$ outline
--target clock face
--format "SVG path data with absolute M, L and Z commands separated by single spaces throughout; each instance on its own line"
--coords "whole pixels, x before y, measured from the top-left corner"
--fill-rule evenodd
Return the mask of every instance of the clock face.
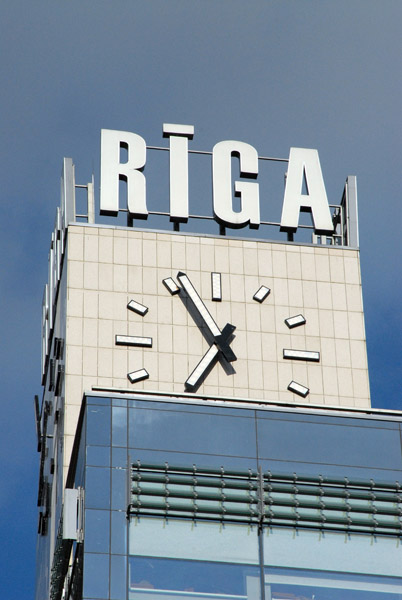
M 207 348 L 200 360 L 194 365 L 187 378 L 183 383 L 186 392 L 196 392 L 219 362 L 228 377 L 234 376 L 236 372 L 236 364 L 239 358 L 236 354 L 235 344 L 236 334 L 236 323 L 224 322 L 217 324 L 206 304 L 210 302 L 225 302 L 221 273 L 211 272 L 211 284 L 209 297 L 203 299 L 187 273 L 179 271 L 173 276 L 168 276 L 160 281 L 162 288 L 174 297 L 174 301 L 181 302 L 183 310 L 187 312 L 206 342 Z M 311 350 L 288 348 L 282 348 L 281 360 L 290 361 L 312 362 L 316 363 L 320 361 L 320 352 L 316 350 Z M 142 336 L 115 335 L 115 345 L 137 348 L 153 348 L 153 338 Z M 284 331 L 292 331 L 306 326 L 306 318 L 301 314 L 287 316 L 282 323 Z M 257 306 L 270 301 L 271 290 L 265 283 L 260 285 L 250 296 Z M 296 381 L 292 379 L 287 386 L 287 390 L 306 399 L 310 391 L 303 381 Z M 148 312 L 148 307 L 133 298 L 127 303 L 127 309 L 139 318 L 143 318 Z M 149 378 L 150 374 L 142 367 L 127 374 L 129 381 L 133 384 Z

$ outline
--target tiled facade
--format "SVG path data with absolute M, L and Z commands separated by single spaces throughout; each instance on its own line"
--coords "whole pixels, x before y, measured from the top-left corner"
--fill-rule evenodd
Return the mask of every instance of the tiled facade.
M 66 410 L 65 435 L 72 440 L 83 392 L 95 386 L 124 389 L 185 392 L 184 383 L 209 347 L 179 296 L 171 296 L 161 281 L 167 277 L 176 277 L 179 270 L 186 272 L 221 329 L 229 322 L 236 326 L 235 337 L 231 345 L 237 357 L 233 374 L 226 374 L 219 361 L 197 391 L 199 395 L 233 397 L 261 401 L 363 408 L 370 406 L 367 363 L 358 250 L 326 246 L 302 245 L 153 232 L 111 227 L 70 224 L 68 232 L 66 354 Z M 153 348 L 138 348 L 115 346 L 115 335 L 149 336 L 153 338 Z M 315 363 L 283 359 L 283 348 L 320 351 L 320 363 Z M 211 301 L 211 274 L 214 270 L 222 274 L 223 301 Z M 311 389 L 305 400 L 286 389 L 292 379 Z M 126 374 L 144 367 L 149 373 L 149 379 L 135 384 L 130 383 Z M 289 330 L 283 319 L 300 313 L 304 314 L 306 325 Z M 144 317 L 126 309 L 131 298 L 150 308 Z M 272 290 L 262 305 L 252 299 L 261 284 Z

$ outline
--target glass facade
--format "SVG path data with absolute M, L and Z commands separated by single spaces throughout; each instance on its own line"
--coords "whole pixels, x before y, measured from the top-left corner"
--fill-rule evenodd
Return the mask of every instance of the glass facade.
M 381 508 L 392 529 L 389 535 L 371 533 L 358 533 L 348 530 L 348 513 L 336 511 L 343 528 L 330 530 L 319 509 L 312 508 L 311 513 L 319 525 L 313 527 L 281 524 L 246 517 L 230 518 L 221 495 L 215 502 L 214 490 L 209 483 L 202 494 L 202 470 L 249 473 L 276 472 L 299 479 L 336 481 L 343 479 L 347 489 L 352 480 L 358 498 L 363 498 L 363 481 L 386 493 L 388 485 L 402 480 L 401 420 L 396 418 L 315 413 L 310 409 L 271 409 L 241 408 L 196 402 L 164 401 L 156 397 L 129 399 L 122 397 L 87 396 L 83 404 L 82 418 L 69 475 L 70 486 L 85 490 L 84 540 L 73 545 L 76 577 L 70 597 L 98 600 L 151 600 L 187 598 L 278 600 L 282 599 L 349 600 L 402 600 L 402 548 L 397 530 L 401 526 L 397 499 Z M 167 475 L 164 487 L 151 481 L 157 471 L 152 471 L 148 484 L 139 471 L 135 484 L 138 495 L 148 490 L 150 501 L 148 506 L 142 494 L 133 510 L 132 465 L 158 465 L 161 473 L 177 466 L 179 475 Z M 277 494 L 297 522 L 300 512 L 300 489 L 293 488 L 288 494 Z M 377 513 L 376 497 L 372 491 L 355 509 L 367 513 Z M 194 473 L 193 486 L 179 493 L 180 472 Z M 225 498 L 241 514 L 242 500 L 237 492 L 225 491 Z M 197 513 L 205 496 L 215 507 L 210 515 Z M 250 478 L 250 506 L 256 503 Z M 175 503 L 182 503 L 183 512 L 172 512 Z M 190 502 L 194 508 L 191 516 L 183 509 Z M 240 479 L 233 475 L 234 487 Z

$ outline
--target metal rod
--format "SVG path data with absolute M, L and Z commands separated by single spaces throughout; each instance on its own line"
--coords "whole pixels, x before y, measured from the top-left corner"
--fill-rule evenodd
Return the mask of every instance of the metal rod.
M 271 508 L 265 515 L 265 524 L 276 525 L 280 521 L 292 522 L 296 527 L 300 523 L 320 523 L 322 527 L 327 524 L 344 525 L 354 525 L 368 528 L 392 530 L 402 532 L 402 523 L 390 523 L 383 520 L 355 517 L 339 517 L 328 515 L 322 521 L 315 515 L 294 513 L 296 512 L 273 511 Z M 129 508 L 130 514 L 133 509 L 139 509 L 141 515 L 142 509 L 152 509 L 156 511 L 161 511 L 165 515 L 170 512 L 177 513 L 187 513 L 193 518 L 198 515 L 209 514 L 213 514 L 221 516 L 232 516 L 245 517 L 247 521 L 250 520 L 258 524 L 259 522 L 259 516 L 257 511 L 237 509 L 237 508 L 217 506 L 219 507 L 202 506 L 191 504 L 171 504 L 152 502 L 145 500 L 138 501 L 134 499 Z
M 321 486 L 333 486 L 338 485 L 345 489 L 351 490 L 353 487 L 361 490 L 368 489 L 372 491 L 376 491 L 380 489 L 396 491 L 402 494 L 402 484 L 397 481 L 392 483 L 380 481 L 376 482 L 373 480 L 368 481 L 356 479 L 316 476 L 311 476 L 307 475 L 299 476 L 295 473 L 274 473 L 268 470 L 264 474 L 264 483 L 270 483 L 291 482 L 295 485 L 312 484 L 318 484 Z M 230 477 L 248 481 L 257 480 L 258 472 L 251 470 L 246 471 L 220 469 L 210 469 L 195 467 L 185 467 L 170 465 L 166 468 L 161 464 L 143 463 L 138 464 L 132 463 L 133 472 L 148 471 L 158 473 L 167 473 L 172 474 L 176 472 L 193 476 L 205 475 L 218 476 L 226 479 Z
M 369 531 L 364 527 L 348 523 L 344 525 L 329 524 L 325 526 L 325 531 L 370 534 L 371 535 L 379 535 L 385 537 L 401 537 L 402 533 L 398 528 L 394 531 L 388 530 L 384 531 L 373 526 Z M 273 526 L 280 527 L 316 530 L 323 531 L 323 523 L 313 523 L 313 522 L 306 524 L 298 522 L 297 524 L 279 522 L 266 524 L 265 530 Z M 163 517 L 167 518 L 165 510 L 160 514 L 144 510 L 138 511 L 134 510 L 129 512 L 129 516 L 140 516 L 155 517 L 159 518 Z M 235 524 L 244 523 L 252 526 L 256 524 L 249 520 L 244 521 L 239 518 L 231 518 L 228 514 L 225 518 L 225 522 L 229 522 Z M 199 517 L 201 521 L 222 522 L 222 516 L 215 516 L 203 515 Z M 168 518 L 187 519 L 193 520 L 194 516 L 188 517 L 178 514 L 169 514 Z
M 315 501 L 304 500 L 299 498 L 277 499 L 271 495 L 270 500 L 269 507 L 287 507 L 340 512 L 374 514 L 396 516 L 400 516 L 402 511 L 398 508 L 391 508 L 373 505 L 349 504 L 348 498 L 339 498 L 340 503 L 332 502 L 329 503 L 319 499 Z M 240 503 L 248 505 L 257 505 L 262 521 L 266 513 L 264 499 L 260 500 L 259 494 L 254 497 L 245 494 L 241 496 L 233 494 L 227 494 L 223 492 L 211 493 L 197 491 L 197 500 L 215 502 Z M 141 487 L 133 488 L 131 493 L 135 496 L 164 497 L 183 499 L 194 498 L 194 491 L 181 490 L 175 491 L 171 489 L 167 490 L 163 489 L 147 488 L 141 485 Z M 169 477 L 169 483 L 174 483 L 172 482 Z
M 288 163 L 289 159 L 288 158 L 284 158 L 266 157 L 259 156 L 258 159 L 261 160 L 279 162 L 284 162 Z M 187 153 L 192 154 L 207 155 L 211 156 L 213 155 L 213 151 L 204 151 L 189 149 Z M 145 146 L 150 150 L 169 151 L 170 149 L 169 147 L 149 146 Z

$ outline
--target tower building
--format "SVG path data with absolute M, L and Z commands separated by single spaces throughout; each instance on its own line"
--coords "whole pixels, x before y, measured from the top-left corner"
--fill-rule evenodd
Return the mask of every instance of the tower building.
M 289 157 L 282 218 L 283 239 L 250 238 L 228 229 L 262 224 L 259 214 L 258 161 L 263 160 L 248 143 L 224 141 L 213 148 L 213 216 L 219 224 L 219 234 L 195 234 L 179 230 L 188 220 L 188 143 L 194 132 L 190 126 L 166 124 L 163 131 L 170 143 L 170 231 L 136 226 L 148 215 L 145 179 L 145 140 L 136 134 L 106 131 L 102 133 L 100 210 L 110 221 L 95 223 L 94 184 L 76 186 L 72 159 L 63 160 L 61 196 L 49 257 L 49 279 L 44 292 L 42 320 L 42 397 L 36 399 L 39 464 L 37 572 L 36 600 L 196 600 L 351 599 L 395 600 L 402 598 L 401 557 L 402 472 L 401 413 L 371 408 L 370 401 L 358 245 L 356 180 L 349 176 L 339 206 L 328 206 L 316 150 L 292 149 Z M 112 222 L 119 209 L 119 178 L 127 182 L 128 226 Z M 311 241 L 295 241 L 300 209 L 312 212 Z M 76 187 L 85 187 L 88 207 L 86 215 L 76 215 Z M 232 182 L 232 156 L 239 158 L 238 181 Z M 232 208 L 232 190 L 241 199 L 240 210 Z M 121 149 L 128 150 L 127 162 L 119 163 Z

